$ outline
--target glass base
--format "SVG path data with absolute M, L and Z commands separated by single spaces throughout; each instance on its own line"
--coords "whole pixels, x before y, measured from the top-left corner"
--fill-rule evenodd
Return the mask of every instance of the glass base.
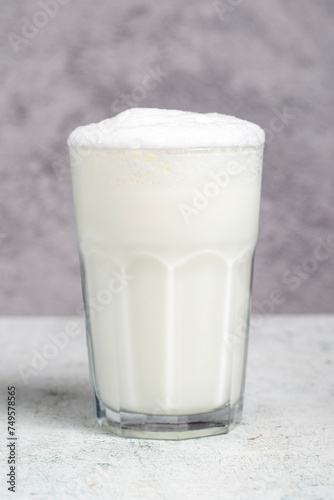
M 98 423 L 102 429 L 121 437 L 150 439 L 171 440 L 180 440 L 210 436 L 229 433 L 240 421 L 242 413 L 242 401 L 239 401 L 232 409 L 229 404 L 220 408 L 204 413 L 188 415 L 152 415 L 136 413 L 132 413 L 124 411 L 117 412 L 107 408 L 102 407 L 97 399 L 97 409 Z

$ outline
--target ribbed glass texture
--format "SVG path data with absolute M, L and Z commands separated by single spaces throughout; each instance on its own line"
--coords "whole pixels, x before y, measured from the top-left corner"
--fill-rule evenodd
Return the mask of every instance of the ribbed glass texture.
M 76 213 L 87 329 L 88 346 L 98 421 L 106 429 L 121 436 L 166 439 L 181 439 L 227 433 L 241 420 L 245 380 L 253 258 L 257 239 L 263 148 L 225 148 L 189 150 L 71 150 L 74 198 Z

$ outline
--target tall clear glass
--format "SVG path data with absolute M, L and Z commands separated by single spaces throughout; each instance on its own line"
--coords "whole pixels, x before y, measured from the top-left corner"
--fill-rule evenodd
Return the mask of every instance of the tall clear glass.
M 244 147 L 166 150 L 102 149 L 70 147 L 74 197 L 79 245 L 89 353 L 98 422 L 112 433 L 123 436 L 164 439 L 181 439 L 227 433 L 240 421 L 242 412 L 248 337 L 253 258 L 258 232 L 263 147 Z

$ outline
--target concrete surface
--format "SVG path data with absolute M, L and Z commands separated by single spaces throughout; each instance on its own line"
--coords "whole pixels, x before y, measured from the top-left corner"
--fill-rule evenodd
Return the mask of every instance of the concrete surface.
M 202 499 L 219 500 L 334 500 L 333 346 L 334 316 L 274 316 L 263 321 L 260 327 L 252 329 L 243 423 L 228 435 L 179 442 L 128 440 L 104 434 L 94 425 L 83 325 L 77 318 L 1 318 L 0 323 L 0 347 L 3 358 L 1 365 L 1 398 L 0 497 L 6 499 L 4 478 L 7 472 L 5 444 L 6 415 L 5 404 L 7 385 L 17 387 L 18 482 L 15 498 L 20 499 L 87 499 L 91 498 L 125 500 L 137 499 L 154 500 Z M 29 377 L 25 386 L 16 368 L 25 373 L 37 351 L 41 353 L 50 342 L 50 333 L 63 332 L 70 320 L 81 325 L 81 333 L 68 341 L 68 345 L 57 353 L 37 375 Z
M 257 122 L 267 130 L 269 139 L 266 151 L 260 233 L 254 277 L 255 299 L 261 304 L 277 288 L 281 288 L 287 300 L 271 309 L 275 313 L 333 313 L 334 273 L 334 252 L 324 261 L 312 261 L 319 237 L 325 238 L 334 233 L 333 159 L 334 101 L 334 0 L 272 0 L 268 3 L 261 0 L 170 0 L 166 2 L 147 0 L 101 0 L 97 3 L 87 0 L 23 0 L 19 2 L 0 0 L 1 65 L 0 124 L 1 173 L 0 196 L 0 315 L 76 314 L 81 303 L 79 272 L 71 188 L 66 147 L 67 134 L 77 125 L 101 120 L 128 106 L 168 107 L 205 112 L 216 111 L 235 115 Z M 148 71 L 158 65 L 165 74 L 155 89 L 139 93 Z M 45 17 L 40 3 L 56 3 L 59 11 Z M 285 272 L 288 279 L 297 271 L 304 277 L 294 278 L 297 287 L 283 282 Z M 23 18 L 41 27 L 30 27 L 29 38 L 21 36 L 28 28 Z M 126 103 L 122 95 L 132 93 L 135 98 Z M 21 35 L 17 45 L 8 37 Z M 284 111 L 288 113 L 283 120 L 276 120 Z M 304 269 L 294 271 L 293 265 Z

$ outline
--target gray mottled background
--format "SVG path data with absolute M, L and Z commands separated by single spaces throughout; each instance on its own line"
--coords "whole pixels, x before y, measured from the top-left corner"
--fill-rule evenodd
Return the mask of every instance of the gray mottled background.
M 1 0 L 1 101 L 0 266 L 0 314 L 73 314 L 81 302 L 78 259 L 71 188 L 65 139 L 74 127 L 114 115 L 118 108 L 129 106 L 165 107 L 205 112 L 214 111 L 235 115 L 258 123 L 268 131 L 269 143 L 266 150 L 260 236 L 257 253 L 254 281 L 255 311 L 264 300 L 267 309 L 277 313 L 333 312 L 334 246 L 321 250 L 317 249 L 317 238 L 331 238 L 334 233 L 334 172 L 333 168 L 334 98 L 333 88 L 334 46 L 334 0 L 243 0 L 201 1 L 197 0 L 135 1 L 44 0 L 49 10 L 49 14 L 41 14 L 43 0 Z M 156 89 L 142 91 L 148 71 L 157 70 L 157 65 L 164 74 Z M 273 117 L 284 114 L 283 122 Z M 124 95 L 133 93 L 129 103 Z M 26 25 L 26 19 L 39 27 Z M 285 275 L 290 283 L 281 281 Z

